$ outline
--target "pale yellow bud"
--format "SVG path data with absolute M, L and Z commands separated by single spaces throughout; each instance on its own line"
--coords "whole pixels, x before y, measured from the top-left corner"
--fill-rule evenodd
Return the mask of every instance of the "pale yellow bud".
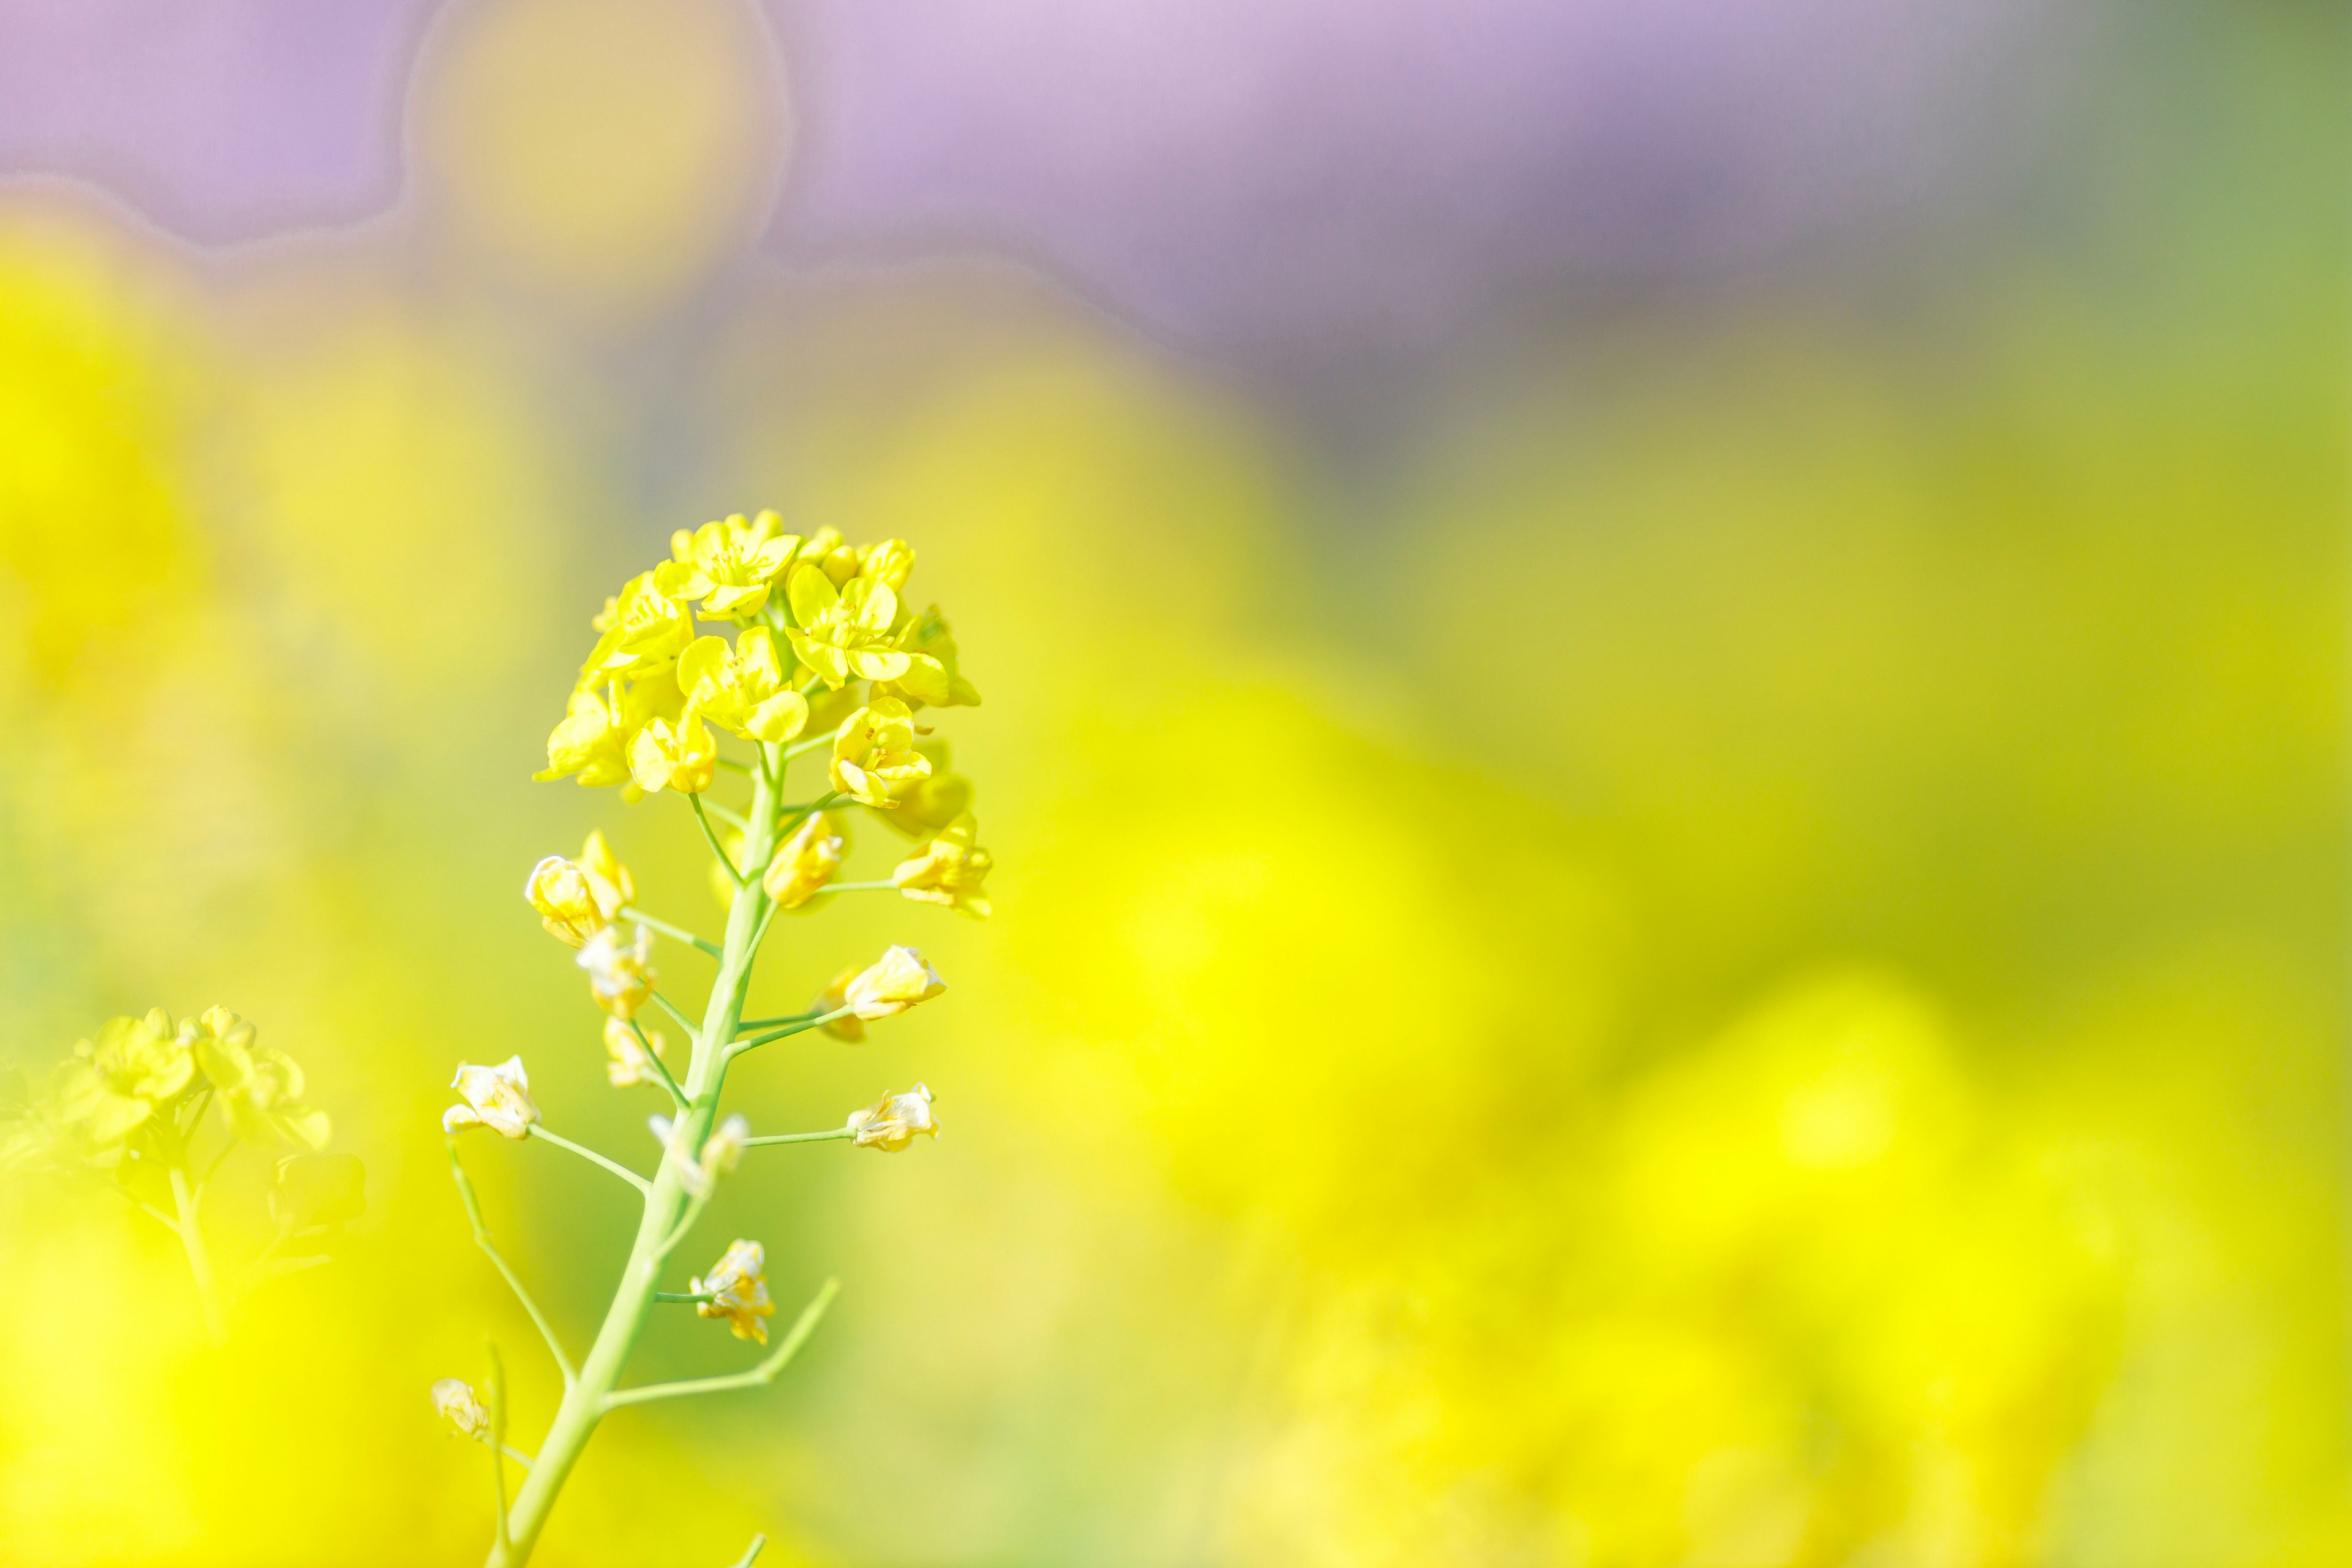
M 528 1136 L 530 1127 L 541 1115 L 530 1093 L 526 1070 L 519 1055 L 499 1065 L 460 1064 L 452 1085 L 467 1103 L 446 1110 L 442 1123 L 445 1132 L 454 1133 L 474 1127 L 486 1127 L 516 1141 Z
M 887 1096 L 873 1106 L 852 1112 L 845 1122 L 858 1146 L 903 1152 L 919 1134 L 936 1138 L 940 1128 L 932 1112 L 932 1095 L 926 1086 L 919 1082 L 905 1093 Z
M 775 1310 L 764 1281 L 764 1252 L 759 1242 L 738 1238 L 708 1274 L 690 1280 L 690 1293 L 711 1296 L 711 1300 L 696 1303 L 698 1315 L 709 1319 L 726 1319 L 735 1338 L 766 1343 L 767 1334 L 763 1319 L 773 1315 Z
M 650 963 L 652 935 L 644 926 L 635 927 L 634 943 L 624 946 L 617 926 L 607 926 L 595 932 L 582 948 L 575 961 L 589 975 L 592 995 L 600 1006 L 618 1019 L 630 1019 L 653 994 L 657 976 Z
M 975 845 L 976 820 L 969 813 L 958 817 L 919 853 L 897 866 L 891 877 L 905 898 L 941 905 L 975 917 L 986 918 L 992 908 L 981 889 L 993 863 L 989 851 Z
M 844 858 L 845 839 L 830 817 L 822 812 L 811 813 L 778 849 L 763 874 L 763 888 L 781 908 L 793 909 L 803 904 L 834 878 Z
M 666 1054 L 666 1038 L 658 1032 L 651 1032 L 641 1041 L 635 1026 L 618 1017 L 609 1017 L 604 1028 L 604 1040 L 608 1058 L 606 1068 L 609 1083 L 615 1088 L 660 1083 L 653 1062 Z
M 586 873 L 577 863 L 561 856 L 548 856 L 533 866 L 526 883 L 525 897 L 541 916 L 546 931 L 572 947 L 578 948 L 610 921 Z
M 889 948 L 880 959 L 850 980 L 844 990 L 842 1004 L 852 1008 L 856 1017 L 870 1022 L 897 1014 L 944 992 L 944 983 L 915 949 L 901 945 Z
M 460 1436 L 478 1440 L 489 1440 L 492 1430 L 491 1414 L 475 1390 L 461 1378 L 445 1377 L 435 1382 L 430 1390 L 435 1411 Z

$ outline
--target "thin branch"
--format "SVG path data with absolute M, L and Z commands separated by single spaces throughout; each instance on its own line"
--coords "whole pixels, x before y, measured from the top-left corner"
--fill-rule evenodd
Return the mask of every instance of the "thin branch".
M 624 908 L 621 912 L 624 917 L 652 929 L 677 941 L 686 942 L 710 956 L 717 957 L 722 951 L 719 946 L 685 929 L 658 919 L 632 905 Z
M 712 826 L 699 795 L 691 793 L 687 795 L 709 847 L 738 889 L 746 885 L 746 877 L 736 866 L 722 846 Z
M 502 1363 L 495 1345 L 486 1337 L 485 1345 L 489 1363 L 488 1376 L 491 1429 L 487 1446 L 492 1453 L 497 1505 L 496 1548 L 500 1562 L 505 1560 L 510 1545 L 508 1529 L 508 1501 L 501 1454 L 505 1447 L 505 1383 Z
M 705 805 L 709 812 L 740 831 L 749 831 L 749 820 L 740 814 L 715 800 L 705 800 Z
M 739 1035 L 745 1030 L 768 1027 L 780 1025 L 805 1022 L 822 1016 L 821 1010 L 809 1009 L 797 1014 L 756 1019 L 740 1020 L 738 1026 Z
M 856 1010 L 853 1005 L 845 1005 L 827 1013 L 806 1018 L 793 1024 L 749 1039 L 736 1042 L 727 1048 L 725 1055 L 730 1059 L 765 1044 L 817 1027 L 847 1016 Z
M 654 1299 L 656 1302 L 687 1304 L 708 1302 L 716 1299 L 715 1293 L 710 1292 L 696 1293 L 676 1293 L 656 1291 Z
M 689 1042 L 699 1036 L 699 1026 L 660 992 L 656 990 L 651 998 L 666 1011 L 677 1025 L 688 1032 Z
M 856 1134 L 856 1129 L 843 1127 L 821 1131 L 754 1137 L 744 1140 L 744 1147 L 789 1144 L 853 1138 Z
M 731 1568 L 751 1568 L 767 1542 L 767 1537 L 761 1532 L 753 1536 L 744 1553 Z
M 625 1405 L 648 1403 L 669 1398 L 718 1393 L 771 1384 L 804 1344 L 837 1293 L 840 1282 L 829 1279 L 806 1307 L 781 1342 L 756 1367 L 745 1373 L 618 1390 L 604 1395 L 601 1408 L 607 1412 Z
M 576 1381 L 577 1373 L 551 1325 L 518 1276 L 497 1249 L 485 1226 L 476 1194 L 459 1161 L 454 1139 L 446 1142 L 451 1169 L 476 1241 L 516 1294 L 542 1337 L 558 1365 L 568 1390 Z
M 869 890 L 898 890 L 898 885 L 894 879 L 882 879 L 830 883 L 810 894 L 811 899 L 829 894 Z
M 749 774 L 752 770 L 750 765 L 732 758 L 721 754 L 716 757 L 716 765 L 739 773 Z
M 634 1018 L 625 1020 L 645 1050 L 648 1065 L 655 1070 L 677 1109 L 684 1109 L 688 1105 L 689 1100 L 653 1047 L 653 1044 L 643 1026 Z
M 175 1218 L 117 1184 L 110 1189 L 137 1208 L 156 1220 L 175 1235 L 179 1235 L 179 1226 Z
M 650 1194 L 650 1181 L 604 1155 L 554 1133 L 534 1121 L 527 1126 L 528 1136 L 554 1144 L 600 1166 L 628 1183 L 643 1194 Z

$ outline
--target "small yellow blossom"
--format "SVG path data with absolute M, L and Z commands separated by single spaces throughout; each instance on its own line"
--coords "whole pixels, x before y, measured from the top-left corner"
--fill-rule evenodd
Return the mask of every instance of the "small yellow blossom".
M 851 577 L 839 589 L 826 569 L 796 565 L 788 580 L 788 596 L 796 624 L 787 634 L 801 662 L 817 673 L 831 687 L 838 688 L 853 676 L 867 679 L 895 679 L 907 672 L 910 656 L 892 647 L 892 631 L 898 612 L 897 595 L 887 584 L 871 577 Z M 855 552 L 851 554 L 851 572 L 856 572 Z
M 435 1410 L 459 1436 L 478 1440 L 491 1440 L 492 1423 L 489 1410 L 471 1385 L 459 1378 L 445 1377 L 435 1382 L 430 1389 Z
M 690 706 L 711 723 L 738 735 L 766 742 L 786 742 L 799 734 L 808 720 L 808 703 L 788 686 L 783 655 L 770 627 L 756 626 L 744 629 L 730 652 L 725 638 L 714 636 L 697 639 L 680 658 L 677 676 Z
M 452 1084 L 467 1103 L 446 1110 L 442 1123 L 445 1132 L 454 1133 L 474 1127 L 487 1127 L 508 1138 L 519 1140 L 528 1137 L 530 1126 L 541 1118 L 530 1092 L 527 1074 L 519 1054 L 496 1066 L 460 1064 Z
M 904 1152 L 917 1135 L 938 1136 L 939 1127 L 932 1111 L 932 1094 L 924 1084 L 918 1082 L 906 1093 L 886 1096 L 873 1106 L 852 1112 L 846 1121 L 857 1146 L 877 1148 L 886 1152 Z
M 865 966 L 853 964 L 838 973 L 812 1004 L 813 1010 L 821 1015 L 839 1013 L 846 1005 L 847 985 L 865 973 Z M 821 1025 L 823 1031 L 835 1037 L 854 1043 L 864 1040 L 866 1033 L 864 1023 L 855 1013 L 845 1013 Z
M 664 1163 L 675 1170 L 687 1191 L 698 1198 L 707 1198 L 714 1189 L 719 1177 L 732 1173 L 739 1164 L 750 1135 L 749 1122 L 740 1115 L 730 1115 L 711 1132 L 698 1153 L 685 1142 L 686 1124 L 657 1114 L 648 1118 L 648 1126 L 664 1149 Z
M 550 734 L 547 746 L 549 767 L 533 777 L 543 782 L 577 774 L 583 786 L 598 787 L 627 783 L 631 777 L 627 759 L 628 730 L 604 696 L 586 689 L 574 691 L 569 701 L 566 716 Z
M 892 879 L 905 898 L 939 904 L 976 917 L 986 918 L 992 910 L 981 888 L 993 863 L 991 854 L 975 845 L 976 819 L 968 814 L 958 817 L 919 854 L 902 862 L 892 871 Z
M 827 813 L 811 813 L 776 851 L 763 875 L 762 884 L 769 896 L 782 909 L 794 909 L 805 903 L 835 876 L 845 856 L 845 839 Z
M 911 839 L 932 837 L 971 809 L 973 792 L 970 780 L 950 771 L 950 750 L 946 741 L 933 737 L 919 740 L 915 748 L 929 765 L 929 772 L 899 793 L 894 805 L 876 810 L 881 820 Z
M 691 615 L 672 593 L 665 592 L 658 572 L 647 572 L 630 580 L 600 618 L 604 633 L 582 668 L 582 686 L 592 686 L 613 678 L 640 678 L 667 670 L 692 638 Z
M 591 831 L 577 861 L 556 856 L 546 857 L 535 865 L 526 883 L 526 898 L 540 913 L 546 930 L 576 949 L 598 930 L 610 923 L 635 897 L 634 879 L 600 831 Z
M 631 1019 L 654 992 L 657 976 L 650 963 L 652 934 L 643 926 L 635 927 L 633 943 L 624 946 L 617 926 L 606 926 L 593 935 L 582 948 L 574 961 L 588 973 L 593 998 L 608 1013 L 622 1020 Z
M 277 1161 L 269 1199 L 271 1214 L 282 1228 L 290 1230 L 329 1226 L 358 1218 L 364 1211 L 364 1169 L 360 1160 L 349 1154 L 304 1153 L 286 1156 Z
M 158 1105 L 173 1099 L 189 1085 L 197 1069 L 196 1059 L 159 1007 L 140 1017 L 121 1016 L 110 1020 L 93 1037 L 76 1044 L 72 1058 L 61 1065 L 54 1087 L 54 1103 L 58 1120 L 100 1150 L 115 1145 L 148 1119 Z
M 726 1319 L 735 1338 L 766 1343 L 767 1332 L 763 1319 L 773 1315 L 775 1310 L 764 1280 L 764 1251 L 758 1242 L 738 1238 L 708 1274 L 690 1280 L 690 1293 L 709 1296 L 711 1300 L 696 1303 L 698 1314 L 706 1319 Z
M 642 1041 L 634 1025 L 618 1017 L 609 1017 L 604 1028 L 604 1040 L 608 1058 L 606 1068 L 609 1083 L 615 1088 L 660 1083 L 660 1078 L 654 1066 L 654 1059 L 665 1056 L 666 1037 L 657 1031 L 649 1032 Z
M 915 552 L 904 540 L 891 539 L 858 550 L 859 575 L 878 581 L 897 593 L 902 592 L 915 564 Z
M 284 1141 L 315 1151 L 323 1147 L 331 1136 L 331 1123 L 326 1112 L 300 1102 L 304 1081 L 300 1068 L 283 1053 L 257 1044 L 254 1026 L 217 1005 L 197 1018 L 184 1020 L 176 1032 L 226 1109 L 236 1135 L 255 1142 Z
M 902 676 L 877 685 L 877 694 L 898 697 L 913 707 L 978 706 L 982 700 L 976 689 L 961 674 L 958 647 L 937 605 L 908 619 L 895 636 L 894 646 L 909 656 L 909 667 Z
M 630 770 L 636 784 L 649 794 L 667 788 L 688 794 L 698 794 L 708 788 L 715 773 L 718 754 L 716 743 L 698 713 L 689 710 L 677 725 L 663 718 L 651 719 L 631 740 L 629 747 Z
M 802 542 L 799 538 L 769 531 L 781 528 L 781 519 L 772 511 L 762 511 L 756 525 L 739 514 L 704 525 L 688 535 L 682 531 L 672 538 L 673 562 L 657 574 L 663 590 L 675 599 L 702 598 L 702 615 L 711 618 L 747 618 L 758 615 L 766 604 L 771 587 L 793 561 Z
M 902 945 L 890 947 L 880 959 L 850 979 L 844 988 L 841 1005 L 850 1007 L 857 1018 L 870 1022 L 900 1013 L 945 991 L 945 984 L 916 950 Z
M 912 714 L 904 702 L 887 697 L 876 699 L 849 717 L 835 738 L 830 775 L 835 788 L 870 806 L 887 807 L 930 770 L 930 762 L 916 749 Z

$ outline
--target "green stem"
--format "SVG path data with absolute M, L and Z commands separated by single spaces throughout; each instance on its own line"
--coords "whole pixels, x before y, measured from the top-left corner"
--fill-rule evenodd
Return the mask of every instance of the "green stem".
M 754 1137 L 744 1140 L 745 1147 L 788 1144 L 854 1138 L 856 1134 L 856 1129 L 845 1127 L 820 1131 Z
M 648 1064 L 657 1075 L 663 1086 L 677 1109 L 688 1104 L 688 1098 L 672 1075 L 658 1053 L 654 1050 L 652 1041 L 642 1026 L 633 1018 L 626 1021 L 645 1051 Z
M 655 1296 L 656 1302 L 682 1304 L 707 1302 L 716 1299 L 714 1293 L 677 1293 L 657 1291 Z
M 847 1016 L 856 1010 L 853 1006 L 845 1005 L 830 1012 L 807 1017 L 785 1026 L 746 1039 L 737 1041 L 728 1048 L 726 1055 L 730 1059 L 765 1044 L 818 1027 Z
M 488 1560 L 488 1568 L 519 1568 L 528 1561 L 569 1476 L 608 1409 L 633 1350 L 653 1310 L 666 1247 L 675 1245 L 693 1204 L 674 1162 L 663 1160 L 646 1193 L 641 1218 L 627 1262 L 597 1336 L 563 1399 Z M 742 887 L 731 906 L 706 1016 L 692 1038 L 692 1053 L 683 1088 L 687 1101 L 678 1114 L 680 1145 L 698 1148 L 707 1141 L 716 1116 L 729 1042 L 738 1034 L 760 937 L 770 912 L 770 901 L 756 880 Z M 774 851 L 778 791 L 772 780 L 756 775 L 745 848 L 747 860 L 763 866 Z
M 642 1194 L 649 1193 L 651 1184 L 646 1179 L 607 1157 L 552 1132 L 535 1121 L 527 1127 L 528 1136 L 548 1142 L 572 1152 L 602 1167 L 631 1184 Z
M 719 946 L 685 929 L 651 916 L 635 906 L 627 906 L 620 911 L 623 917 L 649 928 L 674 940 L 685 942 L 711 956 L 718 956 L 720 951 Z
M 690 1041 L 698 1026 L 663 994 L 657 991 L 653 994 L 652 999 L 668 1014 L 672 1020 L 688 1032 Z
M 710 849 L 739 889 L 746 884 L 746 877 L 727 853 L 711 825 L 699 794 L 688 794 L 688 798 Z M 769 793 L 763 779 L 755 787 L 756 794 L 764 795 Z
M 809 895 L 813 898 L 836 893 L 868 890 L 898 890 L 898 885 L 894 879 L 881 879 L 830 883 Z
M 175 1160 L 169 1165 L 169 1179 L 179 1219 L 174 1227 L 180 1238 L 195 1285 L 207 1337 L 215 1347 L 226 1342 L 225 1321 L 216 1279 L 202 1231 L 198 1210 L 198 1199 L 184 1165 Z

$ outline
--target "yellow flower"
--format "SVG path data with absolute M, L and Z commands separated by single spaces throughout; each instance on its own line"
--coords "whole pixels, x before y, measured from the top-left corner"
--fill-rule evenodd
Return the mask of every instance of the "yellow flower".
M 650 963 L 652 934 L 643 926 L 636 927 L 633 944 L 624 947 L 617 926 L 606 926 L 593 934 L 582 948 L 574 961 L 588 973 L 593 998 L 608 1013 L 622 1020 L 631 1019 L 654 992 L 657 976 Z
M 474 1127 L 487 1127 L 508 1138 L 518 1140 L 527 1137 L 529 1127 L 541 1117 L 529 1090 L 528 1077 L 519 1054 L 496 1066 L 460 1064 L 452 1084 L 467 1103 L 446 1110 L 442 1123 L 445 1132 L 454 1133 Z
M 689 710 L 677 725 L 663 718 L 651 719 L 631 740 L 629 747 L 630 770 L 637 785 L 649 794 L 667 788 L 695 795 L 708 788 L 716 772 L 717 745 L 698 713 Z
M 846 1005 L 846 995 L 848 985 L 865 973 L 865 966 L 853 964 L 838 973 L 812 1004 L 813 1010 L 824 1016 L 839 1012 Z M 833 1018 L 820 1026 L 824 1033 L 853 1043 L 864 1040 L 866 1033 L 864 1023 L 855 1013 L 845 1013 L 840 1017 Z
M 711 1296 L 711 1300 L 696 1303 L 697 1314 L 707 1319 L 726 1319 L 735 1338 L 766 1343 L 768 1331 L 762 1320 L 775 1313 L 764 1279 L 764 1251 L 758 1242 L 738 1238 L 706 1276 L 690 1280 L 690 1293 Z
M 364 1211 L 364 1169 L 360 1160 L 349 1154 L 304 1153 L 284 1156 L 276 1163 L 269 1202 L 272 1215 L 281 1227 L 290 1230 L 329 1226 L 358 1218 Z
M 906 1093 L 884 1097 L 873 1106 L 852 1112 L 846 1121 L 857 1146 L 877 1148 L 886 1152 L 904 1152 L 918 1134 L 936 1137 L 940 1129 L 932 1112 L 932 1094 L 924 1084 L 918 1082 Z
M 901 592 L 914 567 L 915 554 L 911 546 L 902 540 L 892 539 L 858 550 L 859 575 L 882 583 L 896 593 Z
M 772 511 L 761 511 L 756 524 L 739 514 L 704 525 L 689 535 L 681 531 L 672 539 L 674 562 L 658 574 L 665 592 L 677 598 L 703 598 L 702 614 L 710 618 L 747 618 L 758 615 L 767 603 L 771 586 L 792 563 L 802 542 L 798 536 L 780 535 L 781 519 Z
M 725 638 L 714 636 L 697 639 L 680 658 L 677 676 L 690 706 L 716 725 L 740 736 L 772 743 L 798 736 L 808 719 L 806 700 L 787 685 L 782 654 L 770 627 L 755 626 L 740 632 L 731 654 Z
M 838 591 L 827 570 L 796 565 L 788 580 L 788 597 L 796 624 L 787 634 L 799 658 L 834 688 L 841 687 L 852 675 L 867 679 L 894 679 L 906 673 L 910 656 L 892 647 L 891 635 L 898 611 L 897 594 L 887 584 L 872 577 L 852 577 Z
M 190 1084 L 198 1064 L 161 1008 L 139 1017 L 121 1016 L 110 1020 L 94 1037 L 76 1044 L 72 1058 L 60 1066 L 52 1093 L 58 1119 L 88 1142 L 103 1149 L 118 1143 L 148 1119 L 158 1105 L 173 1099 Z
M 907 672 L 892 680 L 877 683 L 877 694 L 898 697 L 915 707 L 926 705 L 941 707 L 981 704 L 982 697 L 960 671 L 958 647 L 937 605 L 907 621 L 894 638 L 894 646 L 910 657 Z
M 535 865 L 526 883 L 525 896 L 541 915 L 546 930 L 575 949 L 614 919 L 635 897 L 634 877 L 619 860 L 600 830 L 592 830 L 577 862 L 556 855 L 545 858 Z
M 974 790 L 969 779 L 950 770 L 950 748 L 945 741 L 935 737 L 919 740 L 915 748 L 929 766 L 929 772 L 901 791 L 893 805 L 877 810 L 882 820 L 908 837 L 919 839 L 936 835 L 971 808 Z
M 236 1135 L 253 1142 L 285 1141 L 315 1151 L 324 1146 L 331 1132 L 327 1113 L 300 1102 L 304 1079 L 298 1065 L 283 1053 L 257 1044 L 254 1026 L 217 1005 L 199 1017 L 182 1021 L 177 1037 L 189 1050 L 225 1108 Z
M 636 1029 L 628 1022 L 617 1017 L 608 1018 L 604 1029 L 604 1040 L 608 1057 L 606 1070 L 612 1087 L 630 1087 L 661 1081 L 654 1067 L 654 1058 L 665 1056 L 666 1039 L 658 1031 L 649 1032 L 644 1041 L 639 1038 Z
M 944 992 L 944 983 L 916 950 L 902 945 L 890 947 L 880 959 L 847 981 L 839 1005 L 850 1006 L 856 1017 L 868 1022 L 896 1015 Z
M 475 1390 L 462 1379 L 445 1377 L 435 1382 L 430 1390 L 435 1411 L 461 1436 L 486 1441 L 491 1438 L 492 1424 L 489 1411 Z
M 957 818 L 918 855 L 902 862 L 892 871 L 892 879 L 907 899 L 940 904 L 976 917 L 987 917 L 992 910 L 981 888 L 993 863 L 989 851 L 975 846 L 976 819 L 968 814 Z
M 876 699 L 845 720 L 834 741 L 831 776 L 835 788 L 871 806 L 885 807 L 894 804 L 898 795 L 929 773 L 931 763 L 916 749 L 912 714 L 904 702 L 887 697 Z
M 533 777 L 543 782 L 577 774 L 583 786 L 605 786 L 627 782 L 630 776 L 626 757 L 628 731 L 604 697 L 593 690 L 575 690 L 569 700 L 566 716 L 551 732 L 547 745 L 549 767 Z
M 811 813 L 777 850 L 763 874 L 762 884 L 769 896 L 782 909 L 801 907 L 833 878 L 843 861 L 845 841 L 826 813 Z
M 586 688 L 614 678 L 637 678 L 658 673 L 669 668 L 692 638 L 691 614 L 666 588 L 659 571 L 642 574 L 629 581 L 599 618 L 603 633 L 582 668 L 580 684 Z

